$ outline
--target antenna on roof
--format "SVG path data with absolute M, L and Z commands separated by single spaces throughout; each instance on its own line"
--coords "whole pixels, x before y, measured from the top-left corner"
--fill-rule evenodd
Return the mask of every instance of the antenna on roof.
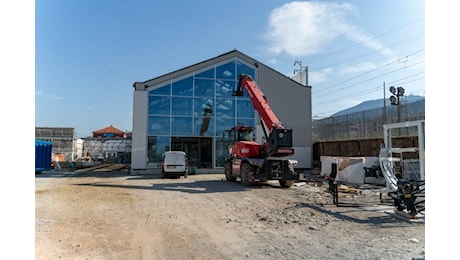
M 300 78 L 299 83 L 302 84 L 303 84 L 302 77 L 302 73 L 304 70 L 305 68 L 306 80 L 305 86 L 308 86 L 308 66 L 302 66 L 302 61 L 295 61 L 294 64 L 294 66 L 299 65 L 299 70 L 294 70 L 293 74 L 295 75 L 296 72 L 300 74 Z

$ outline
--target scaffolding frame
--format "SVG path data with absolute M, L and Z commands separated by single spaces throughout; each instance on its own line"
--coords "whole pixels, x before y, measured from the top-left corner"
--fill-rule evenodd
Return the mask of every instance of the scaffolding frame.
M 413 152 L 418 152 L 419 168 L 420 176 L 420 180 L 425 180 L 425 120 L 418 120 L 416 121 L 409 121 L 397 123 L 385 124 L 383 125 L 384 139 L 384 145 L 387 150 L 392 153 L 400 153 L 402 158 L 402 153 Z M 411 127 L 416 127 L 417 129 L 418 143 L 418 147 L 409 147 L 403 148 L 397 147 L 393 147 L 392 140 L 392 129 L 399 129 L 408 128 Z

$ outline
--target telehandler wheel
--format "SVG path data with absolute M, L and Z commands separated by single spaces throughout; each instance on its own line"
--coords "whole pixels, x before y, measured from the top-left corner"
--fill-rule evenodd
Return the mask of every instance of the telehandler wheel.
M 236 181 L 236 177 L 232 176 L 231 173 L 232 175 L 231 169 L 232 165 L 230 164 L 233 164 L 229 161 L 230 162 L 226 162 L 224 167 L 224 171 L 226 178 L 226 180 L 230 182 L 234 182 Z
M 289 188 L 294 184 L 294 180 L 279 180 L 279 183 L 282 188 Z
M 245 186 L 248 186 L 254 184 L 253 169 L 251 165 L 249 163 L 245 162 L 241 164 L 241 184 Z

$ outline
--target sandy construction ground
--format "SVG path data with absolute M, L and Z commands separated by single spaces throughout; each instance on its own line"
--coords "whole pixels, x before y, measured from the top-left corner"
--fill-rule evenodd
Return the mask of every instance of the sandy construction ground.
M 325 183 L 310 182 L 300 183 L 290 188 L 280 188 L 277 182 L 262 183 L 252 186 L 243 186 L 238 182 L 226 182 L 223 174 L 200 174 L 178 179 L 163 179 L 155 175 L 145 175 L 133 176 L 121 171 L 109 172 L 85 172 L 77 173 L 51 172 L 35 175 L 35 256 L 37 260 L 46 259 L 414 259 L 425 259 L 425 227 L 424 216 L 414 220 L 405 219 L 394 213 L 394 207 L 389 203 L 382 203 L 379 198 L 380 192 L 385 192 L 385 187 L 366 189 L 362 192 L 341 194 L 341 207 L 334 205 Z

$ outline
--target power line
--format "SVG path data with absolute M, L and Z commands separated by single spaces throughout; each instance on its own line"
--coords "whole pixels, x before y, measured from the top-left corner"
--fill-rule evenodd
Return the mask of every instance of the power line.
M 401 58 L 398 59 L 393 61 L 385 64 L 374 69 L 370 70 L 358 75 L 348 79 L 334 84 L 330 86 L 317 91 L 315 94 L 342 84 L 350 81 L 368 74 L 372 72 L 376 71 L 390 65 L 394 63 L 400 62 Z M 417 51 L 404 57 L 405 58 L 407 58 L 425 50 L 424 48 L 422 49 Z
M 329 64 L 329 65 L 317 68 L 309 69 L 311 71 L 316 71 L 341 64 L 370 55 L 385 48 L 392 48 L 412 42 L 424 38 L 426 34 L 422 33 L 423 34 L 417 34 L 407 38 L 390 44 L 386 46 L 370 52 L 364 55 L 360 55 Z M 389 66 L 401 62 L 401 60 L 406 60 L 410 57 L 426 50 L 423 48 L 408 55 L 385 64 L 373 69 L 339 82 L 317 91 L 313 95 L 326 91 L 330 89 L 365 76 Z M 386 35 L 399 30 L 420 21 L 424 19 L 423 17 L 381 34 L 376 37 L 358 43 L 342 49 L 334 51 L 328 54 L 317 58 L 314 61 L 335 55 L 340 52 L 344 52 L 358 46 L 362 45 L 371 40 L 380 38 Z M 360 85 L 364 83 L 402 70 L 422 63 L 425 61 L 423 60 L 414 64 L 385 73 L 379 75 L 345 87 L 342 87 L 338 90 L 343 90 Z M 357 93 L 348 93 L 341 97 L 335 98 L 333 102 L 352 96 L 354 97 L 366 95 L 382 89 L 382 86 L 377 86 L 361 90 Z M 330 97 L 327 101 L 317 104 L 313 104 L 314 110 L 324 105 L 331 105 L 331 101 Z M 393 83 L 401 82 L 401 80 L 413 77 L 425 73 L 421 72 L 402 79 L 398 79 Z M 318 97 L 321 98 L 332 94 L 336 94 L 337 91 L 333 92 L 329 92 Z M 411 81 L 406 81 L 400 84 L 416 81 L 425 78 L 419 78 Z M 313 100 L 318 100 L 317 97 Z
M 403 80 L 416 76 L 421 75 L 419 74 L 423 74 L 426 72 L 422 71 L 424 72 L 418 72 L 420 73 L 413 74 L 407 77 L 406 77 L 390 82 L 387 83 L 391 85 L 394 84 L 395 84 L 400 81 Z M 423 78 L 425 77 L 421 78 L 415 80 L 407 81 L 399 83 L 398 84 L 402 85 L 408 83 L 421 79 L 425 79 Z
M 354 60 L 368 56 L 373 55 L 375 51 L 379 51 L 385 48 L 385 47 L 380 48 L 374 51 L 371 51 L 364 55 L 360 55 L 347 59 L 341 60 L 341 61 L 322 66 L 318 68 L 309 69 L 310 72 L 315 71 L 323 70 L 323 69 L 335 66 L 346 63 L 350 61 Z M 419 34 L 409 38 L 400 41 L 395 43 L 394 44 L 389 46 L 390 48 L 409 43 L 416 40 L 424 38 L 424 32 L 423 34 Z
M 388 75 L 399 71 L 416 65 L 420 64 L 424 62 L 424 59 L 423 61 L 416 63 L 410 65 L 403 68 L 397 69 L 384 74 L 381 74 L 375 77 L 368 79 L 365 80 L 345 87 L 343 87 L 339 90 L 343 90 L 352 87 L 354 87 L 361 84 L 369 81 L 372 80 Z M 337 92 L 331 92 L 315 97 L 318 98 L 331 94 L 335 94 Z M 418 72 L 417 74 L 419 74 Z
M 366 95 L 370 93 L 372 93 L 376 91 L 381 91 L 382 86 L 377 86 L 375 87 L 374 87 L 359 91 L 360 92 L 351 93 L 347 95 L 343 96 L 341 96 L 332 100 L 333 101 L 335 102 L 348 97 L 354 97 Z M 424 72 L 420 72 L 420 73 L 413 74 L 407 77 L 402 78 L 391 82 L 386 82 L 390 85 L 398 83 L 399 84 L 404 84 L 412 82 L 419 80 L 423 80 L 425 78 L 423 77 L 419 78 L 408 81 L 401 82 L 399 81 L 414 77 L 419 75 L 424 74 Z M 323 102 L 314 105 L 315 109 L 324 105 L 328 105 L 331 103 L 331 99 Z
M 358 91 L 360 92 L 351 93 L 347 94 L 348 95 L 338 97 L 332 100 L 332 101 L 337 102 L 338 102 L 343 99 L 349 97 L 354 97 L 363 96 L 372 93 L 379 92 L 382 90 L 382 86 L 378 86 L 376 87 L 370 88 L 362 90 Z M 319 103 L 314 104 L 315 109 L 324 105 L 330 105 L 331 102 L 330 98 L 329 100 Z M 398 81 L 394 81 L 392 82 L 387 83 L 391 85 Z M 412 76 L 415 76 L 421 74 L 419 73 L 416 74 Z M 423 79 L 425 78 L 421 78 L 419 79 Z
M 331 52 L 327 55 L 322 55 L 322 56 L 310 61 L 311 62 L 331 56 L 341 52 L 343 52 L 353 48 L 361 45 L 374 39 L 377 39 L 383 36 L 388 34 L 399 30 L 415 23 L 419 21 L 424 19 L 424 17 L 422 17 L 415 20 L 396 28 L 389 31 L 385 32 L 370 39 L 363 41 L 357 43 L 342 49 Z

